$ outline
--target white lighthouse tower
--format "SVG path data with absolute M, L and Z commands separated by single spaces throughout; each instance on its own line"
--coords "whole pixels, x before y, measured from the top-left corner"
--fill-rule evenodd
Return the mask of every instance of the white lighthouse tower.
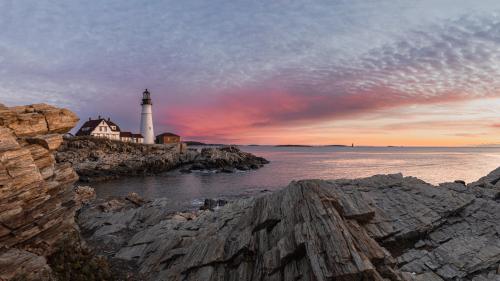
M 154 144 L 154 134 L 152 114 L 152 102 L 151 98 L 150 93 L 146 88 L 143 94 L 142 102 L 141 104 L 142 108 L 141 117 L 141 134 L 144 138 L 143 144 Z

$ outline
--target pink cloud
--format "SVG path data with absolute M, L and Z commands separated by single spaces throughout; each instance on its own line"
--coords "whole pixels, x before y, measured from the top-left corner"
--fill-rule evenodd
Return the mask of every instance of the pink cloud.
M 175 107 L 169 108 L 162 112 L 160 120 L 163 126 L 173 128 L 187 139 L 195 139 L 209 141 L 229 141 L 238 143 L 245 142 L 245 135 L 252 134 L 280 134 L 280 129 L 304 126 L 323 121 L 330 121 L 353 117 L 360 114 L 415 104 L 427 104 L 458 101 L 472 98 L 467 95 L 459 93 L 450 93 L 438 95 L 433 97 L 425 96 L 412 96 L 384 87 L 378 87 L 367 91 L 339 95 L 315 94 L 282 90 L 251 90 L 227 92 L 193 101 L 192 99 L 182 102 L 178 102 Z

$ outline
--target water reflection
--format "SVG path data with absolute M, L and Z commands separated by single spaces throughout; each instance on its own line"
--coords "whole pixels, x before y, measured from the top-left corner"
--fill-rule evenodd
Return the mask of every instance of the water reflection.
M 312 148 L 268 147 L 241 147 L 244 150 L 269 159 L 271 163 L 256 171 L 242 172 L 231 174 L 196 173 L 188 174 L 168 174 L 151 177 L 126 178 L 102 183 L 94 184 L 99 197 L 122 196 L 131 191 L 136 192 L 147 198 L 165 197 L 169 199 L 173 207 L 182 208 L 205 198 L 228 197 L 236 197 L 255 194 L 264 189 L 274 190 L 286 186 L 291 180 L 313 178 L 330 179 L 364 177 L 376 174 L 384 174 L 401 172 L 406 176 L 415 176 L 435 184 L 446 181 L 461 179 L 469 182 L 477 179 L 500 165 L 500 148 L 364 148 L 360 147 L 352 148 L 340 148 L 334 147 Z

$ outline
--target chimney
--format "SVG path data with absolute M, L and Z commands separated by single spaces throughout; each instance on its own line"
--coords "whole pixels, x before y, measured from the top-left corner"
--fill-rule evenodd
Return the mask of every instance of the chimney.
M 108 121 L 110 121 L 110 117 L 108 117 Z
M 99 114 L 98 119 L 101 119 L 101 115 L 100 116 Z
M 91 121 L 91 117 L 89 117 L 89 121 Z

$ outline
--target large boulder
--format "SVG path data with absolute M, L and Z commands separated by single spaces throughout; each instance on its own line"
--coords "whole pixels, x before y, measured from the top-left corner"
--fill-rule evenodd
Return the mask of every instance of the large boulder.
M 64 134 L 73 128 L 80 119 L 72 112 L 66 109 L 58 108 L 45 104 L 33 104 L 35 105 L 20 106 L 9 108 L 4 106 L 0 108 L 0 126 L 11 129 L 14 134 L 21 137 L 26 136 L 32 136 L 43 135 L 53 133 Z

